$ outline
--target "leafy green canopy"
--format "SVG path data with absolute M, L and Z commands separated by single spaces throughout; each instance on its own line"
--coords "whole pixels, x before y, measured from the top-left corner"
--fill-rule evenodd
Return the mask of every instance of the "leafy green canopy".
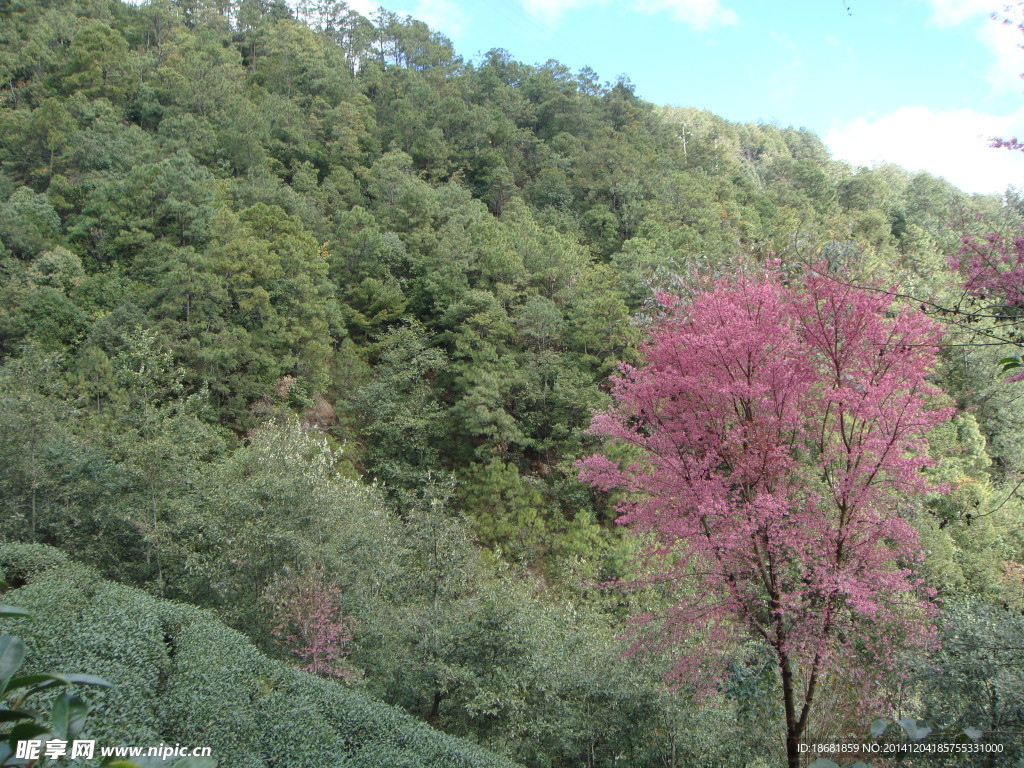
M 937 179 L 889 167 L 856 171 L 832 160 L 813 133 L 770 125 L 734 124 L 695 109 L 659 109 L 637 98 L 627 80 L 604 85 L 590 69 L 575 73 L 554 61 L 530 67 L 494 50 L 469 63 L 422 23 L 384 11 L 366 19 L 341 2 L 221 2 L 161 0 L 138 6 L 110 0 L 62 0 L 4 6 L 0 83 L 0 360 L 11 360 L 34 348 L 59 360 L 52 374 L 74 385 L 57 397 L 110 417 L 119 373 L 107 369 L 142 329 L 156 354 L 168 354 L 180 394 L 208 399 L 202 418 L 243 435 L 277 409 L 295 409 L 348 445 L 354 469 L 385 484 L 391 500 L 408 508 L 426 478 L 455 473 L 462 486 L 458 502 L 476 525 L 480 541 L 510 560 L 557 572 L 568 564 L 621 557 L 608 500 L 580 489 L 571 467 L 590 447 L 584 433 L 592 411 L 606 406 L 605 381 L 619 359 L 633 360 L 639 335 L 630 315 L 643 312 L 653 291 L 694 273 L 728 274 L 741 255 L 795 264 L 825 252 L 831 261 L 873 265 L 937 291 L 935 267 L 952 237 L 945 227 L 951 204 L 992 209 L 995 201 L 971 200 Z M 160 500 L 142 535 L 159 539 Z
M 76 564 L 59 551 L 39 545 L 3 545 L 0 555 L 5 582 L 16 587 L 6 592 L 3 599 L 31 611 L 35 619 L 25 633 L 28 663 L 33 670 L 76 669 L 101 676 L 118 687 L 89 696 L 94 706 L 88 724 L 89 737 L 107 745 L 176 743 L 211 746 L 222 765 L 265 766 L 282 761 L 290 766 L 376 766 L 498 768 L 514 764 L 465 741 L 440 733 L 370 698 L 261 655 L 240 633 L 229 629 L 210 614 L 194 608 L 153 598 L 137 589 L 103 581 L 93 570 Z

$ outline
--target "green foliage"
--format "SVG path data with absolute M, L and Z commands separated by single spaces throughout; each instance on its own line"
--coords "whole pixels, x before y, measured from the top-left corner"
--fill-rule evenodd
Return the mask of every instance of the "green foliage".
M 326 385 L 325 359 L 330 355 L 330 328 L 338 322 L 328 283 L 326 256 L 297 220 L 287 216 L 282 210 L 259 203 L 237 214 L 224 210 L 210 220 L 210 245 L 206 253 L 178 262 L 182 252 L 173 249 L 156 269 L 161 270 L 153 309 L 175 343 L 175 351 L 200 384 L 208 388 L 225 419 L 244 424 L 247 405 L 269 394 L 283 375 L 295 376 L 315 390 Z
M 930 721 L 997 732 L 1019 731 L 1024 720 L 1024 683 L 1021 679 L 1024 623 L 1019 612 L 976 602 L 953 604 L 948 611 L 948 623 L 944 629 L 941 649 L 932 662 L 922 664 L 919 675 L 923 705 L 922 716 Z M 1024 756 L 1016 740 L 1011 739 L 1008 752 L 1001 758 L 1009 763 Z
M 681 764 L 713 767 L 752 750 L 748 739 L 740 734 L 729 704 L 700 709 L 656 688 L 656 672 L 640 669 L 622 657 L 623 646 L 605 616 L 593 605 L 561 606 L 538 598 L 530 584 L 504 570 L 493 573 L 467 537 L 464 525 L 441 512 L 440 500 L 413 514 L 395 537 L 396 561 L 382 573 L 385 599 L 361 613 L 354 663 L 366 669 L 368 689 L 448 732 L 466 736 L 532 766 L 568 766 L 590 761 L 596 766 L 622 761 L 639 766 L 670 760 L 674 753 Z M 711 734 L 735 733 L 735 738 L 721 739 Z
M 973 595 L 991 600 L 998 599 L 1001 593 L 1006 561 L 1015 559 L 1018 508 L 1016 503 L 1008 504 L 1005 491 L 994 488 L 988 472 L 991 461 L 986 451 L 986 441 L 973 414 L 964 414 L 933 430 L 929 437 L 929 449 L 939 462 L 929 471 L 935 481 L 949 489 L 948 493 L 934 495 L 926 504 L 927 514 L 918 519 L 918 528 L 926 555 L 922 571 L 928 582 L 948 597 Z
M 367 475 L 382 482 L 401 500 L 421 489 L 431 470 L 438 467 L 437 444 L 442 432 L 442 409 L 430 382 L 447 368 L 447 359 L 442 350 L 431 347 L 425 330 L 416 323 L 394 329 L 381 339 L 377 349 L 378 361 L 372 378 L 352 393 L 351 406 L 366 438 Z
M 179 588 L 194 601 L 218 607 L 234 626 L 245 627 L 255 638 L 265 640 L 269 629 L 262 603 L 263 593 L 283 568 L 301 569 L 312 566 L 327 566 L 332 572 L 345 573 L 364 557 L 385 559 L 386 532 L 377 532 L 385 523 L 375 491 L 337 473 L 340 456 L 322 438 L 292 418 L 279 425 L 269 424 L 254 433 L 251 442 L 208 468 L 196 482 L 195 509 L 176 534 L 191 544 L 186 573 L 179 582 Z M 366 549 L 359 546 L 369 536 L 370 544 Z
M 479 511 L 474 528 L 480 542 L 490 548 L 500 550 L 513 561 L 536 561 L 543 538 L 543 521 L 540 516 L 543 500 L 540 492 L 521 477 L 515 467 L 495 458 L 484 464 L 473 463 L 460 479 L 457 506 Z
M 186 606 L 154 599 L 138 590 L 104 581 L 89 569 L 69 563 L 58 551 L 4 544 L 0 556 L 6 582 L 19 585 L 4 597 L 36 616 L 25 643 L 29 669 L 75 667 L 111 680 L 117 688 L 99 693 L 88 723 L 89 736 L 101 744 L 191 743 L 213 745 L 218 759 L 240 766 L 263 766 L 286 754 L 288 765 L 307 766 L 404 764 L 415 768 L 431 766 L 504 766 L 512 764 L 469 743 L 441 734 L 365 696 L 269 659 L 257 652 L 242 635 L 225 627 L 209 614 Z
M 22 186 L 12 192 L 5 202 L 0 206 L 0 239 L 15 256 L 25 259 L 35 257 L 58 242 L 60 230 L 60 218 L 45 194 L 38 194 L 28 187 Z
M 657 108 L 637 98 L 627 80 L 604 84 L 593 70 L 518 63 L 501 50 L 464 62 L 445 39 L 414 19 L 383 11 L 368 19 L 338 2 L 57 0 L 2 8 L 0 140 L 0 538 L 60 546 L 108 577 L 203 605 L 277 655 L 261 595 L 287 569 L 328 572 L 359 622 L 355 654 L 370 690 L 432 722 L 536 766 L 767 764 L 774 720 L 757 710 L 753 683 L 700 708 L 658 691 L 656 680 L 617 657 L 628 600 L 595 596 L 580 583 L 616 580 L 629 570 L 632 546 L 614 526 L 616 498 L 580 485 L 575 462 L 595 447 L 586 430 L 621 360 L 634 361 L 656 291 L 676 291 L 770 258 L 793 270 L 819 258 L 939 303 L 949 296 L 944 257 L 958 242 L 948 223 L 952 208 L 1010 216 L 1012 206 L 964 195 L 941 180 L 891 167 L 855 170 L 833 160 L 815 135 L 770 124 L 737 124 L 695 109 Z M 90 630 L 65 650 L 46 632 L 37 646 L 62 667 L 113 669 L 96 648 L 117 646 L 121 687 L 99 706 L 113 733 L 163 739 L 174 719 L 240 748 L 240 764 L 331 764 L 341 755 L 356 766 L 457 764 L 423 754 L 418 736 L 370 740 L 365 733 L 420 733 L 399 716 L 267 661 L 210 619 L 103 582 L 108 607 L 83 606 Z M 1016 484 L 1024 465 L 1015 390 L 989 374 L 1002 349 L 954 347 L 946 359 L 940 382 L 968 415 L 933 440 L 936 478 L 954 491 L 912 512 L 929 553 L 923 571 L 944 596 L 1016 601 L 1014 563 L 1024 562 Z M 62 585 L 25 592 L 56 617 L 98 582 L 62 560 Z M 223 701 L 176 676 L 178 664 L 225 685 Z M 53 553 L 22 546 L 16 559 L 34 580 Z
M 232 11 L 215 3 L 123 5 L 109 0 L 63 0 L 56 6 L 14 12 L 2 71 L 12 99 L 0 112 L 0 240 L 3 244 L 0 355 L 11 358 L 30 343 L 79 361 L 63 370 L 76 396 L 100 412 L 114 395 L 105 362 L 118 354 L 122 332 L 140 325 L 171 353 L 187 394 L 206 394 L 212 409 L 204 417 L 243 434 L 280 407 L 303 411 L 322 401 L 340 418 L 336 436 L 350 442 L 353 465 L 384 484 L 390 497 L 408 505 L 427 475 L 470 477 L 486 498 L 508 495 L 504 478 L 485 489 L 480 468 L 498 460 L 525 483 L 516 517 L 537 518 L 531 548 L 557 572 L 559 553 L 578 552 L 582 541 L 611 543 L 611 509 L 566 509 L 568 466 L 583 453 L 583 430 L 618 359 L 633 359 L 640 334 L 631 318 L 658 289 L 677 287 L 681 276 L 730 272 L 742 255 L 800 261 L 825 246 L 848 254 L 914 258 L 913 269 L 931 275 L 950 203 L 968 200 L 935 180 L 889 168 L 854 171 L 833 161 L 813 134 L 772 125 L 738 125 L 693 109 L 656 109 L 636 98 L 628 81 L 605 85 L 590 69 L 575 74 L 556 62 L 528 67 L 495 50 L 473 65 L 462 62 L 445 39 L 415 20 L 384 12 L 368 21 L 343 3 L 305 3 L 293 13 L 282 4 L 244 2 Z M 469 517 L 481 521 L 485 510 L 463 494 Z M 995 450 L 1005 446 L 981 420 Z
M 76 685 L 97 686 L 107 688 L 113 687 L 101 678 L 92 675 L 44 673 L 18 674 L 25 659 L 25 644 L 18 636 L 5 635 L 0 638 L 0 719 L 4 724 L 5 731 L 0 738 L 7 738 L 0 746 L 0 765 L 24 765 L 29 763 L 17 755 L 19 741 L 57 739 L 66 743 L 80 736 L 89 710 L 88 703 L 72 691 L 64 692 L 53 701 L 48 718 L 43 711 L 36 709 L 37 694 L 60 687 L 71 688 Z M 32 618 L 29 612 L 14 606 L 0 605 L 0 619 L 17 618 Z

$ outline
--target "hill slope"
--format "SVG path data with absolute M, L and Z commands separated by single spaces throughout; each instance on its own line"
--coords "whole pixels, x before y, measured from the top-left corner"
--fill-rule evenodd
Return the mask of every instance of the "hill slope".
M 37 670 L 63 670 L 98 674 L 119 686 L 115 691 L 86 694 L 95 705 L 86 731 L 102 746 L 174 744 L 211 747 L 220 765 L 235 768 L 274 766 L 324 768 L 330 766 L 401 766 L 409 768 L 512 768 L 514 764 L 466 741 L 440 733 L 405 714 L 364 695 L 264 656 L 244 637 L 201 610 L 152 597 L 138 589 L 105 581 L 89 568 L 73 562 L 66 554 L 45 546 L 3 545 L 0 549 L 0 567 L 9 586 L 3 601 L 31 610 L 35 619 L 14 629 L 28 644 L 30 665 Z

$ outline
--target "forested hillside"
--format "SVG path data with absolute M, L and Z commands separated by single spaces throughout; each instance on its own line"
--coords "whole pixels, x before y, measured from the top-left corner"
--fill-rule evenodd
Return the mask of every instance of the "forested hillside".
M 36 624 L 30 632 L 30 651 L 36 670 L 86 666 L 118 687 L 93 697 L 89 735 L 104 745 L 217 745 L 221 765 L 248 766 L 282 765 L 317 768 L 336 765 L 459 768 L 512 768 L 513 764 L 468 743 L 444 735 L 368 697 L 262 656 L 238 633 L 194 608 L 156 599 L 135 588 L 103 581 L 93 570 L 71 562 L 66 554 L 39 545 L 5 545 L 0 554 L 3 579 L 15 588 L 4 597 L 29 610 Z
M 1014 353 L 1016 315 L 981 311 L 984 298 L 948 266 L 965 238 L 1024 224 L 1021 199 L 967 196 L 941 179 L 888 166 L 859 170 L 834 160 L 814 133 L 770 124 L 736 124 L 695 109 L 661 108 L 637 98 L 628 79 L 606 84 L 593 71 L 519 63 L 499 49 L 467 61 L 421 22 L 382 11 L 368 20 L 337 1 L 290 7 L 281 2 L 11 0 L 0 8 L 0 529 L 6 541 L 56 546 L 111 580 L 210 610 L 271 655 L 307 666 L 337 682 L 300 684 L 348 702 L 353 688 L 528 766 L 775 766 L 786 759 L 777 678 L 759 640 L 734 640 L 724 675 L 702 699 L 661 682 L 675 659 L 671 644 L 638 660 L 627 654 L 630 615 L 667 612 L 677 597 L 670 583 L 645 580 L 633 591 L 598 586 L 637 580 L 645 539 L 614 523 L 631 494 L 579 480 L 580 460 L 596 452 L 629 462 L 638 449 L 588 431 L 594 411 L 609 409 L 618 365 L 648 361 L 647 330 L 665 309 L 661 293 L 690 298 L 716 279 L 768 270 L 790 286 L 821 269 L 847 284 L 894 290 L 946 325 L 931 405 L 951 415 L 929 433 L 931 492 L 909 497 L 900 512 L 923 544 L 920 572 L 939 602 L 929 626 L 953 639 L 931 658 L 908 643 L 910 676 L 892 680 L 873 713 L 990 730 L 1022 730 L 1023 544 L 1018 486 L 1024 466 L 1020 385 L 1002 380 L 997 362 Z M 808 739 L 866 733 L 852 689 L 824 682 Z M 977 645 L 995 627 L 1008 638 L 1001 650 Z M 243 763 L 222 751 L 222 764 L 301 765 L 299 759 Z

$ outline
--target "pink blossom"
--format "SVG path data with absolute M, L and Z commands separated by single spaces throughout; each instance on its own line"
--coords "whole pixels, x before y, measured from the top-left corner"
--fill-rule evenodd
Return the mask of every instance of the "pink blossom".
M 291 652 L 305 661 L 304 669 L 313 673 L 351 680 L 357 679 L 357 672 L 344 660 L 351 653 L 355 618 L 344 615 L 342 603 L 343 591 L 330 581 L 321 572 L 314 570 L 301 574 L 289 573 L 268 590 L 267 599 L 273 604 L 274 620 L 271 630 L 272 635 L 287 646 Z
M 911 570 L 921 555 L 916 531 L 903 515 L 911 497 L 933 490 L 920 470 L 929 463 L 925 433 L 952 413 L 929 405 L 937 390 L 927 382 L 941 333 L 934 321 L 906 310 L 891 313 L 890 298 L 814 275 L 797 288 L 771 276 L 721 281 L 688 304 L 664 298 L 665 317 L 652 326 L 639 368 L 624 368 L 613 383 L 614 407 L 595 416 L 590 431 L 637 446 L 642 459 L 621 467 L 598 455 L 581 461 L 581 478 L 601 489 L 622 488 L 621 523 L 654 535 L 656 544 L 648 555 L 661 565 L 653 578 L 689 582 L 667 616 L 637 618 L 634 652 L 650 646 L 676 649 L 675 681 L 709 691 L 722 676 L 724 658 L 734 638 L 750 634 L 771 648 L 786 692 L 787 724 L 791 740 L 803 733 L 818 681 L 840 675 L 862 687 L 866 705 L 881 678 L 891 672 L 898 648 L 927 646 L 931 641 L 929 594 Z
M 965 279 L 964 289 L 968 294 L 977 298 L 993 300 L 1006 307 L 1018 307 L 1024 305 L 1024 235 L 1019 235 L 1008 243 L 1004 237 L 997 233 L 991 233 L 981 238 L 964 237 L 959 252 L 948 260 L 952 269 L 959 270 Z

